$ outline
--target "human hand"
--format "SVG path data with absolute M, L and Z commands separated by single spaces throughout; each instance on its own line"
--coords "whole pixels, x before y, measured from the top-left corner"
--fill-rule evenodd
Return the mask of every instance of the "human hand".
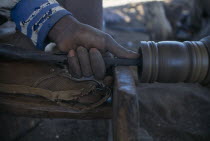
M 138 54 L 132 51 L 128 50 L 120 45 L 109 35 L 97 29 L 85 24 L 81 23 L 71 16 L 65 16 L 58 22 L 54 26 L 49 33 L 48 36 L 53 42 L 55 42 L 59 49 L 64 52 L 68 52 L 69 61 L 70 67 L 70 73 L 79 79 L 82 75 L 86 77 L 93 75 L 98 79 L 102 79 L 105 74 L 105 64 L 101 54 L 107 53 L 107 51 L 111 53 L 115 56 L 119 58 L 126 58 L 131 59 L 140 57 Z

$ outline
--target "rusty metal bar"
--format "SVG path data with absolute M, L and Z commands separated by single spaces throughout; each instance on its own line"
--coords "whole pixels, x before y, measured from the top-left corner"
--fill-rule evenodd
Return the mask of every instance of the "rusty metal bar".
M 38 62 L 57 63 L 67 63 L 67 55 L 63 53 L 58 54 L 54 54 L 46 53 L 42 51 L 33 51 L 20 48 L 13 46 L 8 45 L 0 44 L 0 58 L 4 60 L 24 61 L 34 61 Z M 127 59 L 113 58 L 105 57 L 103 58 L 106 65 L 119 66 L 140 66 L 141 64 L 141 59 Z

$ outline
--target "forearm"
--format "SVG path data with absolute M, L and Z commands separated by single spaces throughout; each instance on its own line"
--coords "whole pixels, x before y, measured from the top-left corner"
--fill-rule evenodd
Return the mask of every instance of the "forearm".
M 50 30 L 54 25 L 56 23 L 63 17 L 66 15 L 70 15 L 71 13 L 66 10 L 59 5 L 56 0 L 38 0 L 40 1 L 35 0 L 31 1 L 27 0 L 21 0 L 21 1 L 17 3 L 15 7 L 11 10 L 11 18 L 16 24 L 17 29 L 19 30 L 33 41 L 37 48 L 43 50 L 46 44 L 45 45 L 46 38 Z

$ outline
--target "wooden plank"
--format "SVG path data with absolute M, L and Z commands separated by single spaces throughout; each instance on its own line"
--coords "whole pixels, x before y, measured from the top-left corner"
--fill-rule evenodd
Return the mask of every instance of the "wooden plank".
M 116 141 L 139 141 L 139 133 L 138 135 L 139 127 L 139 108 L 135 82 L 131 70 L 127 67 L 116 67 L 115 70 L 115 85 L 113 97 L 113 140 Z
M 87 111 L 77 111 L 58 105 L 54 102 L 45 99 L 40 97 L 34 97 L 15 95 L 10 95 L 1 93 L 0 96 L 0 112 L 3 113 L 8 113 L 14 115 L 21 116 L 25 116 L 39 118 L 60 118 L 81 119 L 110 119 L 112 116 L 112 108 L 110 104 L 104 104 L 93 110 Z

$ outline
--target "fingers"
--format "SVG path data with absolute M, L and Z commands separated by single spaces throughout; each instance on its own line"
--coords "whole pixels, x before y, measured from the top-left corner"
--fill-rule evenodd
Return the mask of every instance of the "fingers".
M 95 48 L 91 48 L 89 52 L 91 64 L 92 70 L 96 79 L 103 79 L 105 75 L 106 69 L 104 61 L 102 56 L 100 52 Z
M 80 64 L 83 76 L 88 77 L 92 75 L 92 72 L 90 63 L 89 54 L 87 49 L 83 47 L 78 47 L 77 49 L 78 57 Z
M 69 71 L 72 76 L 76 78 L 81 78 L 82 76 L 81 70 L 80 67 L 78 58 L 76 52 L 74 50 L 70 50 L 68 54 L 68 61 L 69 67 Z
M 102 54 L 103 57 L 108 58 L 114 58 L 114 55 L 109 52 L 106 52 Z M 112 66 L 110 64 L 106 64 L 105 68 L 106 66 L 106 69 L 108 69 Z
M 121 58 L 134 59 L 139 57 L 139 54 L 133 51 L 127 49 L 118 44 L 112 37 L 108 36 L 106 43 L 106 49 L 114 55 L 119 58 Z
M 81 78 L 82 76 L 87 77 L 89 77 L 93 75 L 97 79 L 103 79 L 105 75 L 106 69 L 104 61 L 102 56 L 100 52 L 95 48 L 91 48 L 88 53 L 88 51 L 86 48 L 82 47 L 78 47 L 76 53 L 74 50 L 70 50 L 68 54 L 69 71 L 72 76 L 77 78 Z

